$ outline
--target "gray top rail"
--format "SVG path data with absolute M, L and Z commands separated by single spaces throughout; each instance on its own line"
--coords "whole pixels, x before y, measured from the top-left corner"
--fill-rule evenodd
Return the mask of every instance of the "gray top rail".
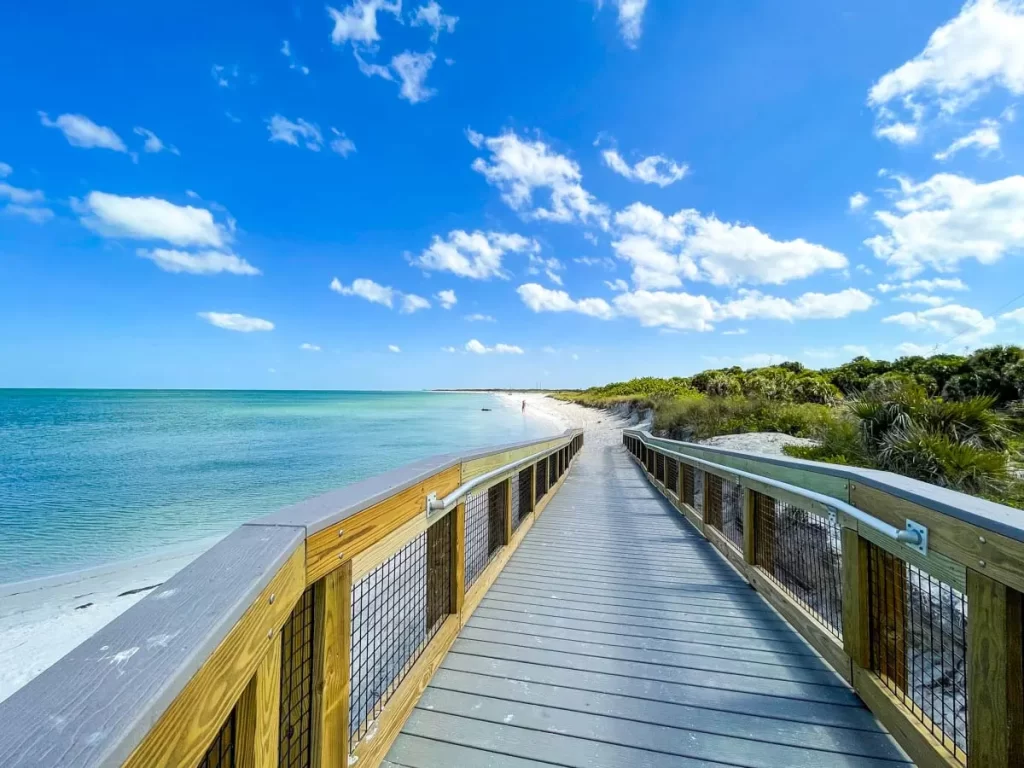
M 282 509 L 241 526 L 200 557 L 0 704 L 0 765 L 4 768 L 115 768 L 121 766 L 255 600 L 306 537 L 374 505 L 446 469 L 475 458 L 578 434 L 582 430 L 567 430 L 559 435 L 468 452 L 429 457 Z
M 1017 541 L 1024 542 L 1024 513 L 1016 509 L 967 494 L 889 472 L 838 465 L 781 456 L 734 450 L 656 437 L 646 430 L 626 429 L 624 433 L 637 437 L 642 437 L 652 446 L 684 453 L 693 450 L 740 459 L 751 459 L 783 467 L 808 471 L 856 482 L 992 532 L 1000 534 Z

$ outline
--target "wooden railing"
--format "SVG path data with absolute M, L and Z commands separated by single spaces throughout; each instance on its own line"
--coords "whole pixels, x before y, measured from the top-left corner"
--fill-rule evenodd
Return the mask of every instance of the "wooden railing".
M 464 456 L 452 455 L 430 458 L 296 505 L 243 526 L 0 705 L 0 767 L 15 768 L 126 766 L 133 768 L 312 768 L 377 767 L 462 626 L 557 489 L 584 439 L 578 429 L 551 439 L 501 447 Z M 488 478 L 449 510 L 430 511 L 430 499 L 441 499 L 469 481 L 508 465 L 513 467 Z
M 1022 653 L 1022 593 L 1024 589 L 1024 512 L 889 473 L 713 448 L 653 437 L 645 431 L 624 430 L 623 441 L 658 490 L 683 514 L 855 690 L 918 765 L 999 768 L 1024 765 L 1024 657 Z M 907 544 L 879 531 L 927 531 L 922 545 Z

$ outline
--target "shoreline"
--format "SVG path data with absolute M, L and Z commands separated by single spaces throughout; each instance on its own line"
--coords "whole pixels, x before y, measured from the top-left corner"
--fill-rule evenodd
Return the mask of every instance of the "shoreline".
M 57 574 L 0 584 L 0 701 L 5 699 L 79 644 L 146 596 L 153 589 L 189 564 L 223 537 L 214 536 L 163 548 L 140 557 Z M 610 417 L 597 411 L 555 400 L 543 394 L 494 390 L 488 393 L 494 395 L 499 407 L 520 408 L 523 400 L 527 402 L 525 418 L 549 424 L 554 435 L 568 428 L 591 426 Z

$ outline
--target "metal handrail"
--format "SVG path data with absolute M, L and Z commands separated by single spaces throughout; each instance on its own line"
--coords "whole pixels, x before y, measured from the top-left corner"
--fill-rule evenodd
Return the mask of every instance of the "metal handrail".
M 427 497 L 427 516 L 429 517 L 440 512 L 447 512 L 454 508 L 462 498 L 477 488 L 498 477 L 515 470 L 524 465 L 530 464 L 568 445 L 568 440 L 565 445 L 554 448 L 549 448 L 514 461 L 475 477 L 464 483 L 441 499 L 438 499 L 432 494 Z M 577 437 L 579 433 L 574 433 L 573 438 Z
M 926 554 L 927 550 L 927 528 L 908 520 L 906 531 L 899 529 L 847 503 L 833 497 L 764 476 L 722 465 L 648 443 L 642 432 L 623 430 L 627 435 L 638 438 L 644 444 L 692 463 L 742 478 L 746 478 L 757 482 L 819 503 L 831 512 L 841 512 L 867 525 L 882 534 Z

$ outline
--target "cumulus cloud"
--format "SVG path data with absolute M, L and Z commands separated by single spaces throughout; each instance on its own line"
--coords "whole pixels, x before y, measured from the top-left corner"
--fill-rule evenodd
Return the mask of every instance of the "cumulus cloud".
M 514 210 L 520 212 L 525 218 L 564 222 L 596 223 L 607 229 L 609 212 L 606 206 L 597 202 L 593 195 L 582 187 L 582 175 L 578 163 L 556 152 L 540 140 L 533 141 L 522 139 L 512 131 L 491 138 L 468 131 L 470 142 L 478 148 L 486 148 L 490 153 L 489 159 L 477 158 L 471 167 L 501 191 L 503 200 Z M 534 206 L 534 194 L 548 197 L 548 207 Z
M 636 48 L 642 33 L 643 16 L 647 5 L 647 0 L 610 0 L 617 11 L 619 31 L 627 47 Z M 600 11 L 604 0 L 597 0 L 597 6 Z
M 445 30 L 450 34 L 454 32 L 458 17 L 444 14 L 440 5 L 434 0 L 430 0 L 428 4 L 418 7 L 410 23 L 413 27 L 426 25 L 433 30 L 431 36 L 432 42 L 437 42 L 441 31 Z
M 335 137 L 331 140 L 329 145 L 331 150 L 345 158 L 350 154 L 356 152 L 356 146 L 353 141 L 348 138 L 343 132 L 339 132 L 335 127 L 330 128 Z
M 526 306 L 535 312 L 574 312 L 607 320 L 614 316 L 614 311 L 606 300 L 598 298 L 587 298 L 576 300 L 572 299 L 566 291 L 548 289 L 536 283 L 528 283 L 518 287 L 517 292 Z
M 180 155 L 178 148 L 172 145 L 165 145 L 159 137 L 153 132 L 145 128 L 136 126 L 133 131 L 137 135 L 142 136 L 146 139 L 143 146 L 143 151 L 147 153 L 158 153 L 166 151 L 176 155 Z
M 322 348 L 318 345 L 309 343 L 302 343 L 299 348 L 304 351 L 316 352 L 320 352 Z
M 964 291 L 969 290 L 967 286 L 960 278 L 937 278 L 933 279 L 922 279 L 906 281 L 895 284 L 882 283 L 877 285 L 877 289 L 882 293 L 888 293 L 896 291 L 905 291 L 909 290 L 928 291 L 945 290 Z
M 686 209 L 670 216 L 642 203 L 635 203 L 614 215 L 619 238 L 612 244 L 617 256 L 633 265 L 633 281 L 639 289 L 658 289 L 680 287 L 683 279 L 704 280 L 717 285 L 734 285 L 742 283 L 779 284 L 806 277 L 826 269 L 844 269 L 849 263 L 843 254 L 800 238 L 781 242 L 752 226 L 720 221 L 714 215 L 705 216 L 693 209 Z
M 13 167 L 6 163 L 0 162 L 0 178 L 5 178 L 10 175 L 13 171 Z
M 564 270 L 564 265 L 555 257 L 545 258 L 533 253 L 529 255 L 529 265 L 527 269 L 527 273 L 532 275 L 545 274 L 550 281 L 560 286 L 562 285 L 562 279 L 558 272 Z
M 857 289 L 850 288 L 836 293 L 826 294 L 815 292 L 805 293 L 793 300 L 765 295 L 756 290 L 740 290 L 737 298 L 717 305 L 716 318 L 721 319 L 775 319 L 789 321 L 815 319 L 839 319 L 867 309 L 874 305 L 875 301 L 871 296 Z
M 330 290 L 344 296 L 353 296 L 361 298 L 367 301 L 391 308 L 397 303 L 402 314 L 412 314 L 420 310 L 429 309 L 431 305 L 429 301 L 423 297 L 413 294 L 406 294 L 391 287 L 382 285 L 370 279 L 362 278 L 355 279 L 349 286 L 344 284 L 335 276 L 329 286 Z
M 342 45 L 348 42 L 367 44 L 372 44 L 381 40 L 377 27 L 377 11 L 390 13 L 398 18 L 401 12 L 401 0 L 397 0 L 392 3 L 385 0 L 355 0 L 352 4 L 341 10 L 328 6 L 327 11 L 334 24 L 331 34 L 331 40 L 336 45 Z
M 420 53 L 406 51 L 392 58 L 391 66 L 401 81 L 400 97 L 414 104 L 425 101 L 435 95 L 436 89 L 426 87 L 425 81 L 435 60 L 434 52 Z
M 896 296 L 896 300 L 903 301 L 931 306 L 940 306 L 949 302 L 950 299 L 926 293 L 913 293 L 903 293 Z
M 849 210 L 858 210 L 864 207 L 869 202 L 870 198 L 866 195 L 860 192 L 858 192 L 849 197 Z
M 619 292 L 629 291 L 629 285 L 624 279 L 619 278 L 612 281 L 605 280 L 604 282 L 607 287 L 611 290 Z
M 306 148 L 312 151 L 319 151 L 323 145 L 323 138 L 320 127 L 299 117 L 294 123 L 280 114 L 276 114 L 267 121 L 271 142 L 282 142 L 294 146 L 298 146 L 300 142 L 304 144 Z
M 436 294 L 436 298 L 444 309 L 450 309 L 457 304 L 456 294 L 454 290 L 449 289 L 440 291 Z
M 76 114 L 62 114 L 52 121 L 45 112 L 39 111 L 39 116 L 43 125 L 61 130 L 68 142 L 74 146 L 84 148 L 102 148 L 123 153 L 128 153 L 127 147 L 117 133 L 108 127 L 98 125 L 84 115 Z
M 209 250 L 190 252 L 173 249 L 156 248 L 151 250 L 139 249 L 136 255 L 152 261 L 162 270 L 173 273 L 185 273 L 201 275 L 207 275 L 225 272 L 238 275 L 261 275 L 260 270 L 233 253 Z
M 33 223 L 42 224 L 54 217 L 54 211 L 42 205 L 45 199 L 44 193 L 40 190 L 30 190 L 17 187 L 5 182 L 0 181 L 0 201 L 6 200 L 7 204 L 0 210 L 7 215 L 16 216 L 27 219 Z M 13 168 L 5 163 L 0 163 L 0 180 L 13 174 Z
M 467 352 L 480 355 L 493 353 L 500 354 L 515 354 L 520 355 L 524 354 L 524 350 L 519 346 L 500 343 L 492 347 L 488 347 L 476 339 L 472 339 L 466 343 L 464 348 Z
M 922 345 L 911 342 L 905 342 L 895 346 L 895 352 L 900 356 L 929 356 L 934 355 L 937 349 L 935 345 L 930 346 Z
M 106 237 L 121 237 L 135 239 L 163 240 L 177 246 L 191 246 L 222 248 L 231 240 L 230 226 L 219 224 L 209 210 L 192 206 L 180 206 L 159 198 L 151 197 L 125 197 L 93 190 L 83 201 L 73 201 L 73 207 L 80 214 L 82 223 L 89 228 Z
M 947 305 L 917 312 L 904 312 L 884 318 L 882 322 L 901 325 L 914 330 L 929 331 L 944 335 L 968 335 L 974 337 L 985 335 L 995 329 L 995 320 L 984 315 L 979 310 L 955 304 Z
M 388 350 L 393 353 L 400 353 L 401 351 L 400 347 L 397 345 L 392 344 L 388 345 Z
M 678 292 L 638 290 L 617 295 L 614 300 L 615 309 L 620 315 L 633 318 L 645 327 L 659 327 L 677 330 L 708 331 L 713 330 L 716 311 L 714 302 L 705 296 Z
M 5 214 L 24 218 L 35 224 L 42 224 L 54 218 L 55 214 L 51 209 L 45 207 L 33 206 L 27 206 L 15 203 L 11 203 L 0 209 Z
M 429 301 L 423 297 L 413 294 L 403 294 L 400 309 L 401 314 L 412 314 L 420 310 L 429 309 L 431 306 Z
M 412 264 L 429 271 L 445 271 L 471 279 L 487 280 L 493 277 L 507 279 L 508 275 L 501 264 L 504 253 L 537 253 L 541 247 L 535 240 L 516 234 L 475 231 L 469 234 L 463 230 L 452 230 L 445 239 L 435 235 L 431 245 L 418 256 L 410 260 Z
M 983 264 L 995 263 L 1007 252 L 1024 248 L 1024 227 L 1020 226 L 1024 211 L 1024 176 L 1018 175 L 987 183 L 977 183 L 967 178 L 951 174 L 938 174 L 919 184 L 902 177 L 895 177 L 900 186 L 892 211 L 875 211 L 874 218 L 888 231 L 864 241 L 877 257 L 896 269 L 901 277 L 909 278 L 930 267 L 940 272 L 954 271 L 962 260 L 974 259 Z
M 1024 324 L 1024 307 L 1000 315 L 1000 320 Z
M 245 333 L 261 331 L 270 331 L 274 329 L 274 323 L 261 318 L 251 317 L 236 313 L 225 313 L 209 311 L 196 313 L 198 316 L 213 325 L 222 329 Z
M 29 205 L 43 202 L 45 198 L 44 193 L 40 190 L 29 190 L 13 186 L 5 182 L 0 182 L 0 199 L 5 199 L 14 204 L 23 205 Z
M 947 149 L 934 155 L 936 160 L 945 161 L 963 149 L 975 147 L 980 155 L 984 156 L 1000 149 L 1000 125 L 997 120 L 986 119 L 981 121 L 981 126 L 968 134 L 953 141 Z
M 614 148 L 603 151 L 602 156 L 606 165 L 615 172 L 630 180 L 650 184 L 656 184 L 663 188 L 684 178 L 688 172 L 689 168 L 687 164 L 679 164 L 672 160 L 660 155 L 655 155 L 643 158 L 631 167 Z

